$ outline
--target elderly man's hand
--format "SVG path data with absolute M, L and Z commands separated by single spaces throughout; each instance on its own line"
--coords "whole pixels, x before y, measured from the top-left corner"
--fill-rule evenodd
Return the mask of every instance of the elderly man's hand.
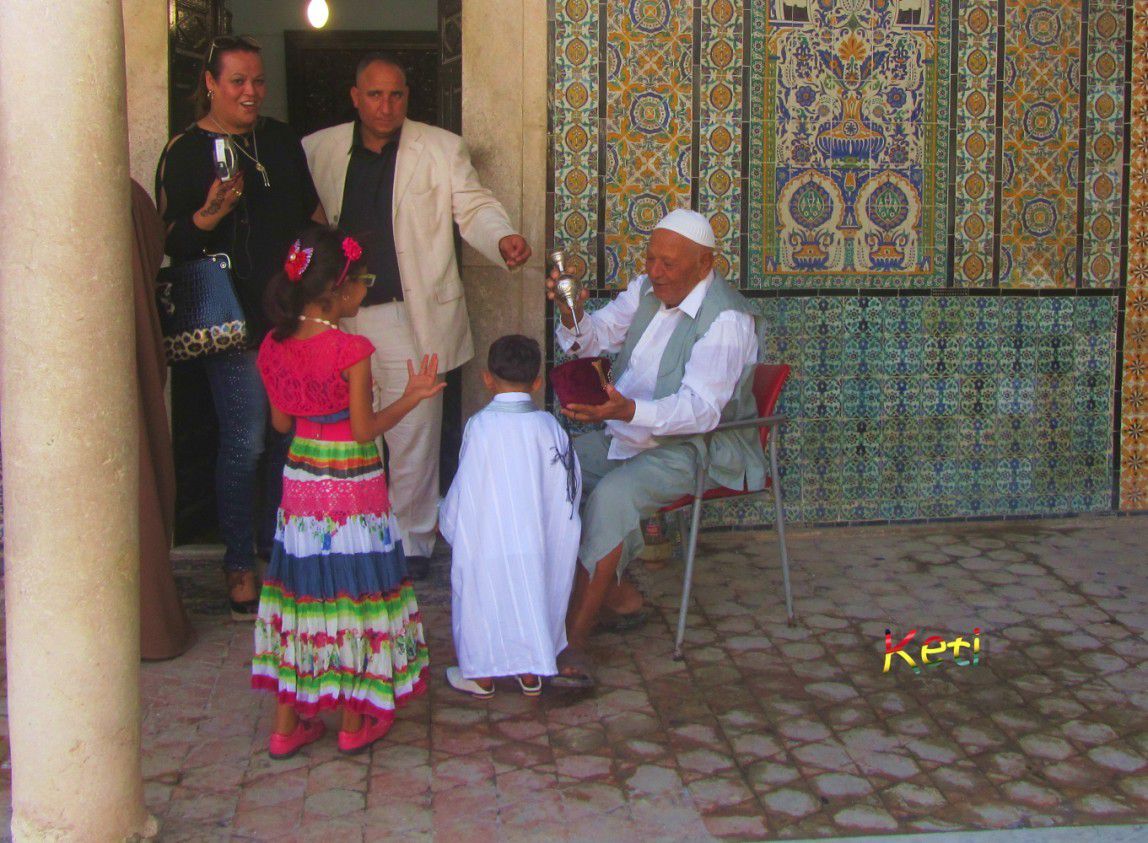
M 513 269 L 524 264 L 532 256 L 532 251 L 527 242 L 521 235 L 516 234 L 506 236 L 499 241 L 498 246 L 501 255 L 505 262 L 508 269 Z
M 564 415 L 573 420 L 584 423 L 599 423 L 608 420 L 616 420 L 627 422 L 632 420 L 636 408 L 634 400 L 627 398 L 616 390 L 612 385 L 606 384 L 605 389 L 608 397 L 606 402 L 598 405 L 572 404 L 560 410 Z

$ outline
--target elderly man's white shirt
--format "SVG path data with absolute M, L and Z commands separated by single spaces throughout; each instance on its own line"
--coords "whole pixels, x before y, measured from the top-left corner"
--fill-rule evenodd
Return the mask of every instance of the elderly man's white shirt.
M 663 303 L 634 348 L 628 368 L 614 385 L 621 394 L 635 401 L 635 413 L 631 422 L 606 421 L 606 432 L 611 438 L 609 459 L 626 459 L 656 446 L 655 437 L 706 432 L 717 425 L 745 366 L 757 361 L 758 343 L 751 315 L 732 310 L 723 311 L 715 319 L 704 336 L 694 345 L 678 392 L 660 399 L 653 398 L 660 361 L 676 326 L 685 318 L 695 318 L 715 276 L 711 271 L 677 307 L 667 308 Z M 640 292 L 645 275 L 633 279 L 627 288 L 601 310 L 585 315 L 576 333 L 558 322 L 555 335 L 560 347 L 567 352 L 578 343 L 578 357 L 615 353 L 621 349 L 640 302 Z M 645 295 L 653 295 L 652 287 Z

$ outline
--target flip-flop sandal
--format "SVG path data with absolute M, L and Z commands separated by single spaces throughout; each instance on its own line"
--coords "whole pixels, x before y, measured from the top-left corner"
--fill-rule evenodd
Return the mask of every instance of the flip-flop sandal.
M 446 669 L 446 679 L 449 685 L 455 690 L 475 698 L 485 700 L 492 698 L 496 694 L 493 686 L 489 689 L 484 688 L 478 683 L 462 676 L 459 666 L 451 666 Z
M 590 662 L 584 654 L 568 647 L 559 658 L 559 673 L 549 679 L 551 686 L 559 688 L 580 689 L 587 689 L 594 688 L 596 683 L 590 672 Z
M 543 686 L 541 677 L 536 676 L 533 684 L 529 684 L 524 681 L 521 676 L 517 675 L 515 677 L 523 695 L 527 697 L 537 697 L 542 694 Z
M 620 613 L 607 609 L 602 609 L 596 627 L 599 631 L 620 633 L 638 629 L 645 626 L 650 617 L 650 610 L 644 607 L 632 612 Z

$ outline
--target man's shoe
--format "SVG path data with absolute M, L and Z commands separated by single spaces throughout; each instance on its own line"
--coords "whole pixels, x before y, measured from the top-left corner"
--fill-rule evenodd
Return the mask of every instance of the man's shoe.
M 407 555 L 406 560 L 409 575 L 414 580 L 419 581 L 428 579 L 430 569 L 430 558 L 426 556 L 416 555 Z

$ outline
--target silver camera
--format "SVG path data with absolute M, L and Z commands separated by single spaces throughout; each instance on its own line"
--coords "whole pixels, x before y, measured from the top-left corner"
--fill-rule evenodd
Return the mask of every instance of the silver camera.
M 229 138 L 223 137 L 214 138 L 213 149 L 213 158 L 215 175 L 223 182 L 229 181 L 238 174 L 238 159 L 233 145 Z

